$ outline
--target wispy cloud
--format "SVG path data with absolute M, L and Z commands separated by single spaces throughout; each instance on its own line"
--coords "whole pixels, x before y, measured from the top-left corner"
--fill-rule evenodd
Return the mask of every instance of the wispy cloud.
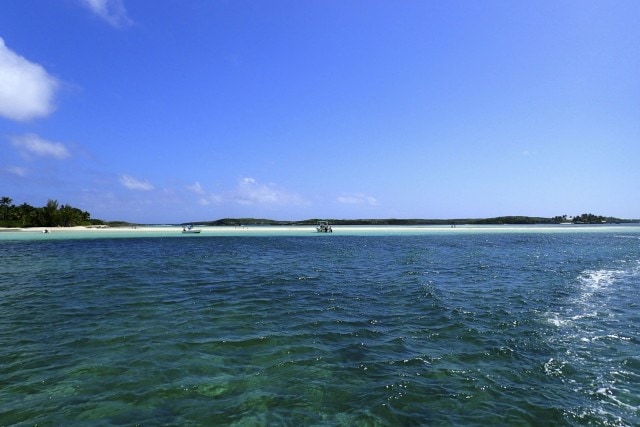
M 71 153 L 65 145 L 59 142 L 55 142 L 46 140 L 33 133 L 23 135 L 10 137 L 11 143 L 27 157 L 33 155 L 43 157 L 49 157 L 57 159 L 64 159 L 70 157 Z
M 17 166 L 8 166 L 2 169 L 5 172 L 22 178 L 27 176 L 27 170 L 24 168 Z
M 198 201 L 200 205 L 207 206 L 213 204 L 235 203 L 248 206 L 291 205 L 303 205 L 308 204 L 303 198 L 296 194 L 289 192 L 273 183 L 265 184 L 259 182 L 255 179 L 250 177 L 246 177 L 240 179 L 235 187 L 222 193 L 213 193 L 204 188 L 199 182 L 186 186 L 187 190 L 199 196 Z
M 245 205 L 284 204 L 304 204 L 304 200 L 299 196 L 279 188 L 274 184 L 262 184 L 258 182 L 253 178 L 245 177 L 240 180 L 236 189 L 234 196 L 235 202 Z
M 119 179 L 120 183 L 125 187 L 132 190 L 149 191 L 154 190 L 155 187 L 152 184 L 145 180 L 143 181 L 126 174 L 122 174 Z
M 198 203 L 203 206 L 207 206 L 213 204 L 221 203 L 223 200 L 222 196 L 215 194 L 207 192 L 201 184 L 197 180 L 194 184 L 186 186 L 186 189 L 198 195 L 199 196 Z
M 49 115 L 54 109 L 53 101 L 54 95 L 59 85 L 57 80 L 48 74 L 41 65 L 31 62 L 6 47 L 4 40 L 0 37 L 0 116 L 13 120 L 22 121 Z
M 215 194 L 204 194 L 203 196 L 198 199 L 198 203 L 203 206 L 208 206 L 212 204 L 219 204 L 223 202 L 223 197 L 219 195 Z
M 340 204 L 358 205 L 373 206 L 378 206 L 379 204 L 376 198 L 360 193 L 355 193 L 357 194 L 343 195 L 339 196 L 337 200 Z
M 206 194 L 205 193 L 205 191 L 201 185 L 200 182 L 195 182 L 195 183 L 186 187 L 188 190 L 200 195 Z
M 130 26 L 133 22 L 129 17 L 122 0 L 81 0 L 81 2 L 99 17 L 107 22 L 114 27 L 119 28 Z

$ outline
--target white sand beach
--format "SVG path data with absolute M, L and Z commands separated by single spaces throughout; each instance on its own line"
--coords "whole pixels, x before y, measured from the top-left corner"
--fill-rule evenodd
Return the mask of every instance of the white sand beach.
M 0 240 L 40 240 L 108 238 L 165 237 L 197 238 L 203 236 L 323 236 L 358 235 L 367 236 L 400 235 L 446 234 L 505 233 L 564 233 L 601 232 L 640 233 L 640 226 L 636 224 L 630 225 L 458 225 L 454 228 L 446 225 L 400 226 L 364 226 L 360 225 L 350 226 L 333 226 L 333 233 L 317 233 L 313 225 L 303 226 L 194 226 L 200 233 L 182 234 L 183 225 L 148 225 L 119 227 L 97 226 L 12 228 L 0 228 Z

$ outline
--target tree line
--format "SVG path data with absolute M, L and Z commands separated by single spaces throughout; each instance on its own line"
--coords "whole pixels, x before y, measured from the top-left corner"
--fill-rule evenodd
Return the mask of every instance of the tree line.
M 92 220 L 89 213 L 66 204 L 61 205 L 55 200 L 49 200 L 44 207 L 34 207 L 26 203 L 16 206 L 11 198 L 6 196 L 0 198 L 0 226 L 5 227 L 56 227 L 60 226 L 64 227 L 102 224 L 101 220 Z
M 597 224 L 606 223 L 629 222 L 618 218 L 596 215 L 589 213 L 583 213 L 585 214 L 577 215 L 572 217 L 567 215 L 557 216 L 551 218 L 520 216 L 507 216 L 491 218 L 481 219 L 464 220 L 468 224 L 504 224 L 521 225 L 544 224 L 561 224 L 565 223 L 582 224 Z
M 609 217 L 605 217 L 600 215 L 596 215 L 589 213 L 585 213 L 573 217 L 569 217 L 566 215 L 554 217 L 554 221 L 558 223 L 590 224 L 597 224 L 609 222 L 619 222 L 624 221 L 618 218 Z

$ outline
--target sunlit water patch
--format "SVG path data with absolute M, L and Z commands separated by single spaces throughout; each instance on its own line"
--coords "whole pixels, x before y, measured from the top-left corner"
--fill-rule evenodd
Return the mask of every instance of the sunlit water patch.
M 592 423 L 599 419 L 608 425 L 633 425 L 640 421 L 640 398 L 637 385 L 640 381 L 640 337 L 638 333 L 640 289 L 640 267 L 637 261 L 616 260 L 614 269 L 587 269 L 580 273 L 573 282 L 574 292 L 559 311 L 547 313 L 549 321 L 558 329 L 549 339 L 558 350 L 558 354 L 544 365 L 548 374 L 562 379 L 579 395 L 587 396 L 591 401 L 589 405 L 579 406 L 570 410 L 572 416 L 581 421 Z

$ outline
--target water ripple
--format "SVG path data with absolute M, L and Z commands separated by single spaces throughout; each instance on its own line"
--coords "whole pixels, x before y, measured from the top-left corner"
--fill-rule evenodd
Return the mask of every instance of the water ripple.
M 554 425 L 633 425 L 639 422 L 640 369 L 638 323 L 640 254 L 632 239 L 621 239 L 604 233 L 568 235 L 506 233 L 414 236 L 332 236 L 328 238 L 290 237 L 167 239 L 104 239 L 68 241 L 0 242 L 0 384 L 0 425 L 82 425 L 86 424 L 153 425 L 538 425 L 541 420 Z

